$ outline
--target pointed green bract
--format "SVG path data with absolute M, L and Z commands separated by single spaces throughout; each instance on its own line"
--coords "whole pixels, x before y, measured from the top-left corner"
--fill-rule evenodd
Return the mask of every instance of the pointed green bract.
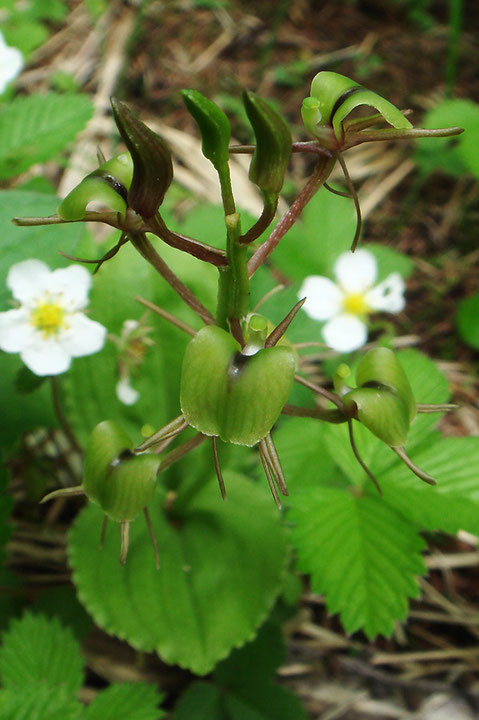
M 251 91 L 244 91 L 243 96 L 243 102 L 250 122 L 254 130 L 256 141 L 256 147 L 253 154 L 249 172 L 249 179 L 263 191 L 278 194 L 282 188 L 285 174 L 292 151 L 292 138 L 289 128 L 281 116 L 264 100 Z
M 133 159 L 133 177 L 128 194 L 128 205 L 144 218 L 149 218 L 155 215 L 173 179 L 173 168 L 170 151 L 162 138 L 144 124 L 124 103 L 112 97 L 111 101 L 113 112 L 118 129 Z
M 286 402 L 292 387 L 296 363 L 293 351 L 283 345 L 261 350 L 250 356 L 241 354 L 239 344 L 225 331 L 213 325 L 200 330 L 187 347 L 183 364 L 180 398 L 181 408 L 187 422 L 204 434 L 218 436 L 226 442 L 250 446 L 260 441 L 271 429 Z
M 229 144 L 231 131 L 229 121 L 225 113 L 213 102 L 194 89 L 183 89 L 181 95 L 188 110 L 195 120 L 200 130 L 202 138 L 202 151 L 206 158 L 211 161 L 217 170 L 229 162 Z

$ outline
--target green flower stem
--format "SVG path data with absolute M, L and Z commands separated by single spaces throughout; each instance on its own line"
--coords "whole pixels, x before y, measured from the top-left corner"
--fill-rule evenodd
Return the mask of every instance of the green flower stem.
M 211 314 L 194 294 L 173 272 L 157 252 L 144 233 L 131 233 L 130 238 L 133 245 L 144 258 L 150 263 L 178 294 L 190 308 L 195 311 L 205 324 L 214 324 L 215 322 Z
M 189 237 L 174 232 L 168 229 L 159 212 L 154 217 L 148 220 L 152 232 L 162 239 L 165 243 L 189 254 L 199 259 L 219 267 L 228 265 L 228 261 L 224 252 L 220 250 Z
M 248 244 L 258 238 L 268 227 L 273 220 L 275 215 L 278 203 L 279 195 L 275 193 L 265 191 L 262 193 L 263 197 L 263 210 L 261 215 L 258 220 L 245 234 L 240 237 L 240 244 Z
M 229 166 L 226 164 L 217 168 L 220 181 L 222 198 L 225 214 L 225 220 L 227 236 L 226 246 L 227 268 L 219 268 L 217 319 L 216 321 L 218 326 L 231 331 L 241 345 L 243 340 L 240 326 L 240 322 L 248 312 L 249 294 L 249 280 L 247 266 L 247 247 L 240 244 L 241 230 L 240 217 L 236 210 L 231 185 Z
M 305 408 L 294 405 L 287 404 L 283 407 L 282 414 L 295 417 L 306 417 L 313 418 L 335 424 L 340 424 L 348 421 L 348 418 L 338 409 L 327 409 L 318 407 L 312 408 Z
M 321 157 L 318 162 L 312 175 L 307 182 L 292 205 L 277 224 L 267 240 L 263 243 L 251 258 L 248 264 L 249 277 L 252 277 L 258 268 L 272 252 L 286 233 L 298 219 L 304 208 L 318 190 L 327 180 L 337 159 L 329 157 Z

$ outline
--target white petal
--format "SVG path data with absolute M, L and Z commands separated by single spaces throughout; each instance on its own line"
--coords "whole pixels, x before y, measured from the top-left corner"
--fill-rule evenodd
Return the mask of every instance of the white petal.
M 402 276 L 398 273 L 392 273 L 386 279 L 371 290 L 366 294 L 365 299 L 367 303 L 372 309 L 395 313 L 401 312 L 405 306 L 405 297 L 404 299 L 405 284 Z
M 21 52 L 17 48 L 9 47 L 3 42 L 0 48 L 0 94 L 2 94 L 9 82 L 15 78 L 19 74 L 23 67 L 23 57 Z
M 69 368 L 71 360 L 70 355 L 61 345 L 56 339 L 44 339 L 39 334 L 37 340 L 28 346 L 21 352 L 20 357 L 27 367 L 34 373 L 40 376 L 56 375 L 65 372 Z
M 341 307 L 343 295 L 333 281 L 328 278 L 321 276 L 310 276 L 305 279 L 298 294 L 299 298 L 307 297 L 303 308 L 309 316 L 316 320 L 322 321 L 330 319 L 339 313 Z
M 27 345 L 34 341 L 37 333 L 29 321 L 30 313 L 25 308 L 20 308 L 0 313 L 0 349 L 6 352 L 13 353 L 21 352 Z
M 363 346 L 367 340 L 368 330 L 366 325 L 356 316 L 345 313 L 335 317 L 326 324 L 322 329 L 322 333 L 326 343 L 331 348 L 340 352 L 350 352 Z
M 334 266 L 334 272 L 339 284 L 346 293 L 361 293 L 373 286 L 377 276 L 377 261 L 373 254 L 366 250 L 361 249 L 353 253 L 349 252 L 341 254 L 338 258 Z
M 99 323 L 88 318 L 82 313 L 75 313 L 66 318 L 69 326 L 68 329 L 62 332 L 60 336 L 59 341 L 64 349 L 73 357 L 78 357 L 95 353 L 101 350 L 105 342 L 107 331 L 105 327 Z
M 136 403 L 139 398 L 139 392 L 132 387 L 130 383 L 129 378 L 124 378 L 119 380 L 116 386 L 116 393 L 118 398 L 123 404 L 128 405 L 132 405 Z
M 28 259 L 12 266 L 9 271 L 6 283 L 12 293 L 14 298 L 23 304 L 29 304 L 37 298 L 43 295 L 48 286 L 50 278 L 52 274 L 48 266 L 44 263 L 35 259 Z
M 91 285 L 91 275 L 85 268 L 79 265 L 73 265 L 66 268 L 56 270 L 51 274 L 49 290 L 52 294 L 62 294 L 62 306 L 71 311 L 78 310 L 85 308 L 88 302 L 88 295 Z

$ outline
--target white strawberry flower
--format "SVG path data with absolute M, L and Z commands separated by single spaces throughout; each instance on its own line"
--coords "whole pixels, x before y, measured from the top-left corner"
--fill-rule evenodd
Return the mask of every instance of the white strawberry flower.
M 394 272 L 379 284 L 375 285 L 378 272 L 376 257 L 364 248 L 353 253 L 347 252 L 339 256 L 333 268 L 336 283 L 324 276 L 309 276 L 304 280 L 298 296 L 307 298 L 303 308 L 310 317 L 319 321 L 327 321 L 322 330 L 325 342 L 331 348 L 340 352 L 348 352 L 358 349 L 366 343 L 368 334 L 367 317 L 370 313 L 381 311 L 392 313 L 397 313 L 403 310 L 405 305 L 404 291 L 406 287 L 400 273 Z
M 106 338 L 106 327 L 88 318 L 82 311 L 86 308 L 91 281 L 91 274 L 79 264 L 52 271 L 44 262 L 30 258 L 11 267 L 7 277 L 7 285 L 20 307 L 0 313 L 0 349 L 8 353 L 19 353 L 22 360 L 33 373 L 40 376 L 56 375 L 65 372 L 70 366 L 72 358 L 88 355 L 98 352 L 103 346 Z
M 0 95 L 3 93 L 7 86 L 21 71 L 23 67 L 23 57 L 21 52 L 17 48 L 8 46 L 5 41 L 3 35 L 0 30 Z

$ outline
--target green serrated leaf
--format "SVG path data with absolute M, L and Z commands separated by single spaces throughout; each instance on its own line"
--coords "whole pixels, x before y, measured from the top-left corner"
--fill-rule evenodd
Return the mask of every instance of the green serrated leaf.
M 392 273 L 396 272 L 406 279 L 411 274 L 414 268 L 414 264 L 412 260 L 402 253 L 388 246 L 374 243 L 363 244 L 363 247 L 372 253 L 375 257 L 378 263 L 378 273 L 377 282 L 381 282 Z
M 0 691 L 0 710 L 2 720 L 79 720 L 82 716 L 83 707 L 80 702 L 69 696 L 64 689 L 51 687 L 35 682 L 27 686 L 21 688 L 21 692 L 8 689 Z
M 18 97 L 0 111 L 0 180 L 22 173 L 32 165 L 50 159 L 67 146 L 84 127 L 93 114 L 93 104 L 86 95 L 61 95 L 50 93 L 44 95 L 38 94 Z
M 415 528 L 401 515 L 376 496 L 356 496 L 353 492 L 319 486 L 315 491 L 291 495 L 291 519 L 295 526 L 292 537 L 298 552 L 298 562 L 301 570 L 311 573 L 313 590 L 324 593 L 328 609 L 333 613 L 339 613 L 344 628 L 351 633 L 361 629 L 372 639 L 379 634 L 388 636 L 392 633 L 395 621 L 405 619 L 408 609 L 408 599 L 419 595 L 415 576 L 424 573 L 425 565 L 420 553 L 425 544 Z
M 419 466 L 427 469 L 437 480 L 437 486 L 433 488 L 424 485 L 398 460 L 385 472 L 382 483 L 385 500 L 393 506 L 413 523 L 423 529 L 456 533 L 460 528 L 479 535 L 479 480 L 477 472 L 479 461 L 479 439 L 474 437 L 468 438 L 445 438 L 437 433 L 430 433 L 427 440 L 414 451 L 414 460 Z
M 79 515 L 70 534 L 69 554 L 80 599 L 98 624 L 107 631 L 127 640 L 133 647 L 149 651 L 156 650 L 165 661 L 189 668 L 197 674 L 206 674 L 233 649 L 250 640 L 270 609 L 280 589 L 287 560 L 285 535 L 272 502 L 263 486 L 254 485 L 239 475 L 224 473 L 229 499 L 224 503 L 214 482 L 202 488 L 175 518 L 166 517 L 158 498 L 148 505 L 160 551 L 161 569 L 156 571 L 149 534 L 142 518 L 131 525 L 130 546 L 127 564 L 123 568 L 119 563 L 119 533 L 110 527 L 103 552 L 98 550 L 97 539 L 103 516 L 97 507 L 89 506 Z M 245 594 L 245 588 L 255 589 Z
M 27 613 L 21 619 L 12 621 L 9 629 L 3 636 L 3 644 L 0 650 L 0 674 L 3 687 L 22 691 L 31 684 L 43 684 L 52 690 L 62 689 L 72 694 L 78 691 L 83 682 L 83 662 L 78 644 L 69 629 L 63 627 L 56 618 L 48 619 L 44 616 Z
M 82 720 L 159 720 L 166 715 L 158 706 L 162 699 L 162 695 L 153 684 L 140 683 L 128 683 L 112 685 L 98 694 L 87 708 L 82 716 Z

